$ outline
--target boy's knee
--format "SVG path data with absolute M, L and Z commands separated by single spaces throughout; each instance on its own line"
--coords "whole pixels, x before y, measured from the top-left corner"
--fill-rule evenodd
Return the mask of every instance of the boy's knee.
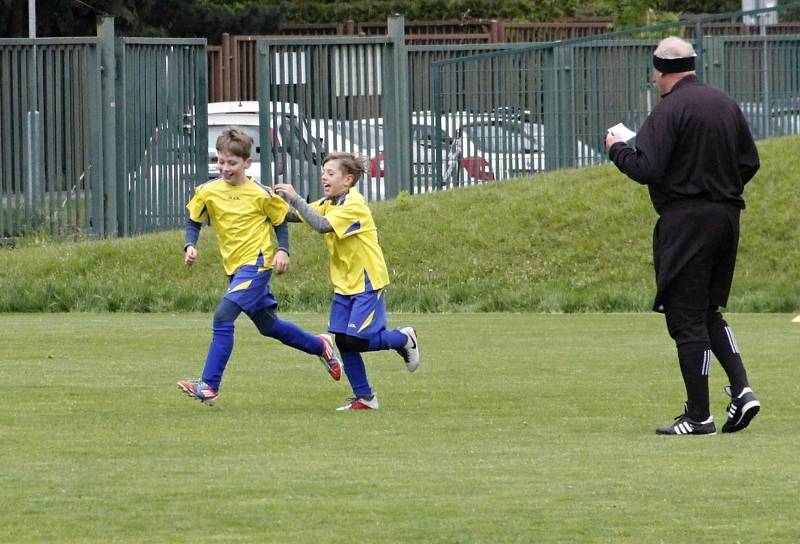
M 272 328 L 276 321 L 276 315 L 269 309 L 262 309 L 249 316 L 259 331 L 264 336 L 272 336 Z
M 340 352 L 364 352 L 368 350 L 369 342 L 370 341 L 341 333 L 336 333 L 335 338 L 336 345 Z
M 213 318 L 213 322 L 231 322 L 235 321 L 242 309 L 236 304 L 224 298 L 216 309 Z

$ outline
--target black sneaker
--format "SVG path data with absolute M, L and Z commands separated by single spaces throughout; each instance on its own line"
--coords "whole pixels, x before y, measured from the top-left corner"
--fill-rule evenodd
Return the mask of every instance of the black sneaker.
M 752 420 L 760 411 L 760 403 L 750 387 L 745 387 L 737 397 L 733 399 L 730 386 L 725 386 L 725 392 L 732 398 L 727 408 L 728 418 L 722 429 L 722 433 L 732 433 L 742 430 L 747 427 Z
M 656 429 L 656 435 L 712 435 L 716 434 L 716 428 L 713 419 L 713 415 L 704 421 L 698 422 L 690 418 L 684 413 L 679 416 L 670 424 Z

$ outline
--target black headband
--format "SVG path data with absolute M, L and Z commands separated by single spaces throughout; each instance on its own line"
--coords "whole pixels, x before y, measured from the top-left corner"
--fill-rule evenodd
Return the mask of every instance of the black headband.
M 662 73 L 677 73 L 693 71 L 695 70 L 695 56 L 671 59 L 663 59 L 653 54 L 653 65 L 655 69 Z

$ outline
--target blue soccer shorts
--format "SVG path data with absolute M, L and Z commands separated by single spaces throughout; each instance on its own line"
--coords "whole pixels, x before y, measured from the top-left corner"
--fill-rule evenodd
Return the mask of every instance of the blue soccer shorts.
M 223 297 L 236 304 L 249 315 L 264 309 L 274 310 L 278 304 L 270 289 L 271 269 L 264 269 L 259 264 L 254 265 L 245 265 L 239 268 L 230 279 L 229 286 Z
M 328 330 L 332 333 L 339 333 L 364 339 L 368 339 L 386 328 L 387 321 L 384 294 L 384 290 L 378 290 L 352 295 L 335 294 L 333 299 L 330 313 Z

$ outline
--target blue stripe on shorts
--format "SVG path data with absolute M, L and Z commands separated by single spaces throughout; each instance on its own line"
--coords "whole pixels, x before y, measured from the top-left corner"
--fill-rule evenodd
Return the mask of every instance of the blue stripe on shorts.
M 265 269 L 257 265 L 244 265 L 235 272 L 230 281 L 224 298 L 240 306 L 246 313 L 250 314 L 266 308 L 273 309 L 277 307 L 277 301 L 270 289 L 271 269 Z

